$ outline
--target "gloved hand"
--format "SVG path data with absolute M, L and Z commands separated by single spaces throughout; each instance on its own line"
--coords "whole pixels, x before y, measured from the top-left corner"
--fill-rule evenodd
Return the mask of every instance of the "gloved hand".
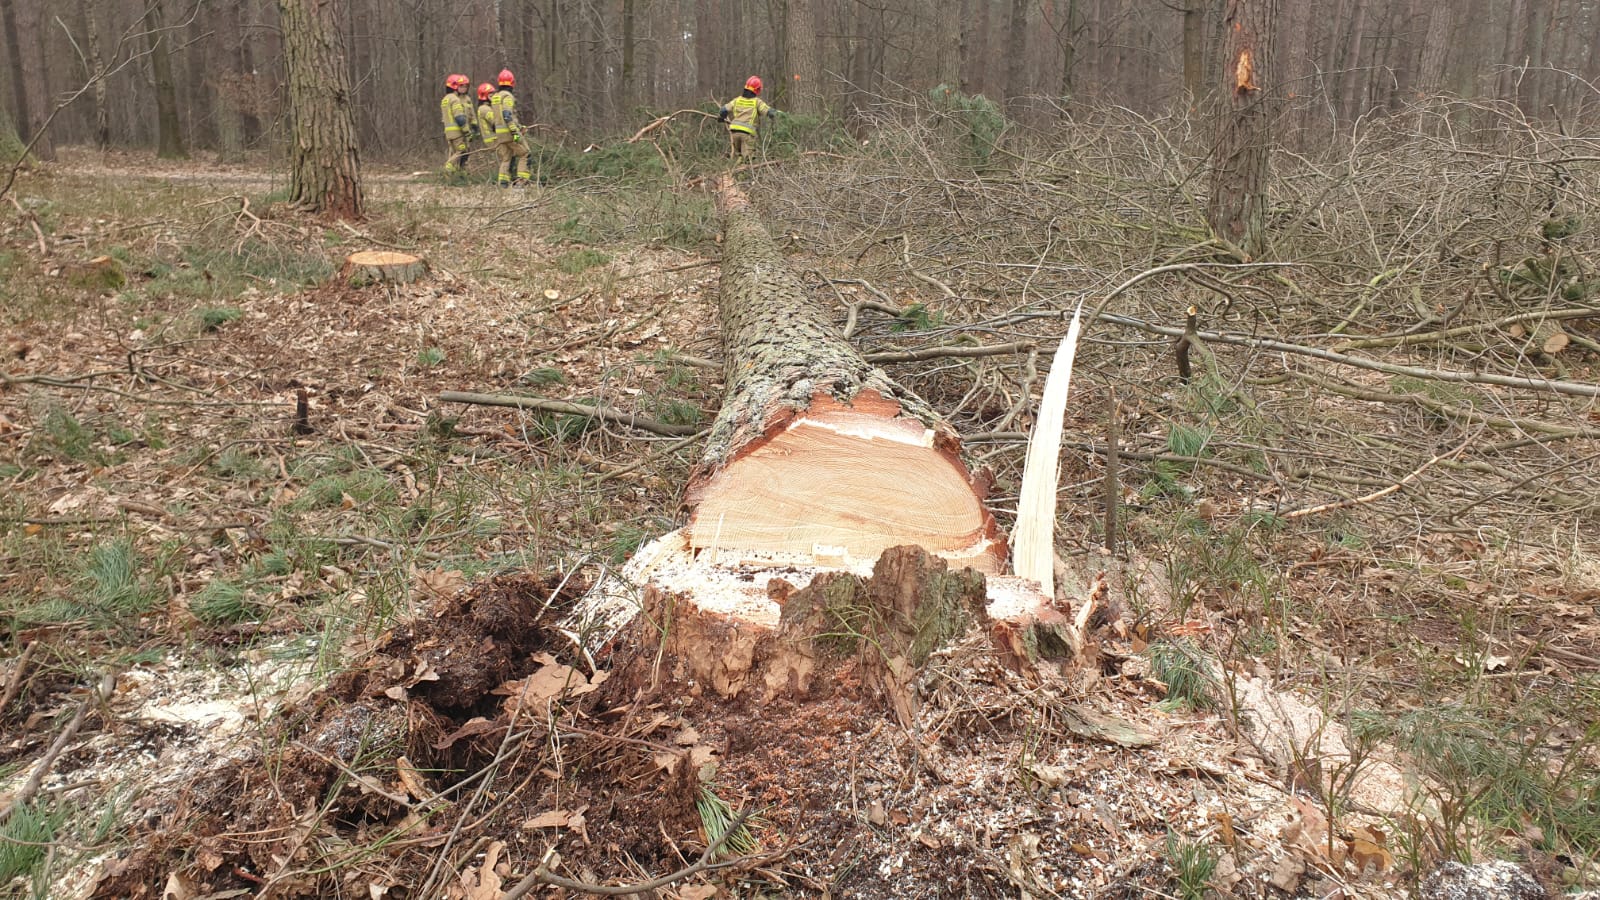
M 481 127 L 475 123 L 470 126 L 474 137 L 481 137 Z
M 458 114 L 453 117 L 457 127 L 465 127 L 469 124 L 466 115 Z

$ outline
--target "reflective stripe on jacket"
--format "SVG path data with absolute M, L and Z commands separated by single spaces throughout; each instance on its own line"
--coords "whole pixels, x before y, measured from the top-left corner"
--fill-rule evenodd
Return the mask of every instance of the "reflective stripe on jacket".
M 442 97 L 440 102 L 441 118 L 447 138 L 454 139 L 459 138 L 470 122 L 471 108 L 469 100 L 453 91 Z
M 494 112 L 495 128 L 494 132 L 497 138 L 506 138 L 520 134 L 520 128 L 517 122 L 515 97 L 511 91 L 502 89 L 492 97 L 491 104 Z
M 732 100 L 724 107 L 728 112 L 728 127 L 730 131 L 737 131 L 749 134 L 756 134 L 759 117 L 766 115 L 771 112 L 771 107 L 758 97 L 741 97 Z

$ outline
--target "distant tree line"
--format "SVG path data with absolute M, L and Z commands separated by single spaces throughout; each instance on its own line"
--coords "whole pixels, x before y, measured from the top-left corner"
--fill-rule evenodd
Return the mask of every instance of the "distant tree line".
M 641 108 L 674 108 L 727 99 L 748 74 L 762 74 L 770 86 L 765 99 L 793 112 L 848 114 L 872 94 L 946 86 L 1004 102 L 1025 119 L 1088 103 L 1115 103 L 1146 113 L 1219 100 L 1230 0 L 449 0 L 342 0 L 337 6 L 360 145 L 369 158 L 410 154 L 438 139 L 436 117 L 445 74 L 458 71 L 483 82 L 504 66 L 515 70 L 531 116 L 589 139 L 626 131 L 642 122 Z M 287 94 L 278 0 L 0 0 L 0 107 L 24 138 L 93 73 L 132 58 L 63 110 L 36 152 L 48 158 L 53 142 L 161 148 L 166 154 L 282 147 Z M 1600 101 L 1590 84 L 1600 82 L 1600 0 L 1275 0 L 1276 93 L 1288 118 L 1277 132 L 1318 132 L 1437 93 L 1510 101 L 1531 117 L 1576 117 Z

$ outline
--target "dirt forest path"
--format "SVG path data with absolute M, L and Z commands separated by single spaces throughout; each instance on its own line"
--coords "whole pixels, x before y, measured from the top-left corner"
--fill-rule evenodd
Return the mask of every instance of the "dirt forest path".
M 1406 893 L 1446 849 L 1447 789 L 1420 777 L 1403 714 L 1375 726 L 1357 699 L 1376 684 L 1446 681 L 1452 698 L 1495 689 L 1514 672 L 1577 686 L 1600 649 L 1600 614 L 1582 587 L 1600 576 L 1587 544 L 1558 559 L 1452 532 L 1371 548 L 1358 515 L 1299 525 L 1269 520 L 1258 499 L 1274 490 L 1378 492 L 1416 465 L 1373 472 L 1333 464 L 1293 478 L 1263 461 L 1328 459 L 1348 448 L 1289 434 L 1313 415 L 1252 405 L 1244 377 L 1172 381 L 1165 348 L 1095 334 L 1094 370 L 1160 389 L 1122 394 L 1129 547 L 1117 558 L 1076 530 L 1060 576 L 1112 599 L 1080 665 L 1020 671 L 997 662 L 988 635 L 974 632 L 941 648 L 917 683 L 914 719 L 901 723 L 854 678 L 826 697 L 765 699 L 753 689 L 729 699 L 639 648 L 655 621 L 601 641 L 580 612 L 598 593 L 624 591 L 639 547 L 684 523 L 680 496 L 723 392 L 717 325 L 718 226 L 705 193 L 587 182 L 511 192 L 380 171 L 370 179 L 371 220 L 354 226 L 312 221 L 273 206 L 270 171 L 74 154 L 18 184 L 24 211 L 0 223 L 0 620 L 9 654 L 0 672 L 0 794 L 14 795 L 40 770 L 38 801 L 10 821 L 67 837 L 58 856 L 33 861 L 53 898 L 225 894 L 501 899 L 514 885 L 637 884 L 672 873 L 671 896 L 1023 897 L 1269 896 L 1380 898 Z M 995 507 L 1006 513 L 1036 360 L 1028 351 L 918 358 L 915 351 L 1049 340 L 1053 329 L 983 324 L 960 336 L 959 316 L 1011 316 L 1011 301 L 957 281 L 958 249 L 912 256 L 938 239 L 910 230 L 883 238 L 873 193 L 895 181 L 864 167 L 826 171 L 832 206 L 804 168 L 769 173 L 763 201 L 789 264 L 853 337 L 957 420 L 997 479 Z M 613 408 L 690 432 L 672 437 L 571 411 L 443 404 L 440 393 L 465 390 Z M 348 252 L 383 248 L 418 254 L 433 268 L 414 285 L 350 284 L 335 275 Z M 1413 420 L 1330 393 L 1305 407 L 1359 435 L 1414 434 Z M 1099 437 L 1064 455 L 1064 498 L 1099 497 Z M 1515 625 L 1480 625 L 1460 598 L 1504 597 Z M 1216 344 L 1204 365 L 1247 369 L 1265 357 Z M 1528 849 L 1528 865 L 1548 880 L 1580 867 Z M 1084 399 L 1069 424 L 1083 436 L 1100 435 L 1099 407 Z M 1584 754 L 1583 734 L 1551 728 L 1546 745 Z M 693 866 L 732 824 L 720 862 Z M 52 739 L 78 717 L 68 751 L 51 757 Z M 1081 501 L 1070 525 L 1087 533 L 1095 508 Z M 1115 284 L 1128 276 L 1108 263 L 1091 277 Z M 1221 403 L 1235 413 L 1182 430 Z

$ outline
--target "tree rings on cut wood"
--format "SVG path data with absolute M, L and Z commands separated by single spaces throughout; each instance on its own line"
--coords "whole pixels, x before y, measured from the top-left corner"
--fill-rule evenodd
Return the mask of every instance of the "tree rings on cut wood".
M 374 284 L 407 284 L 420 280 L 428 273 L 428 264 L 420 257 L 396 251 L 372 250 L 353 253 L 347 256 L 339 278 L 352 286 L 358 287 Z
M 1537 321 L 1531 329 L 1520 323 L 1513 324 L 1508 330 L 1510 335 L 1517 340 L 1527 340 L 1528 347 L 1546 355 L 1556 355 L 1565 350 L 1571 343 L 1571 339 L 1558 321 L 1546 319 Z

